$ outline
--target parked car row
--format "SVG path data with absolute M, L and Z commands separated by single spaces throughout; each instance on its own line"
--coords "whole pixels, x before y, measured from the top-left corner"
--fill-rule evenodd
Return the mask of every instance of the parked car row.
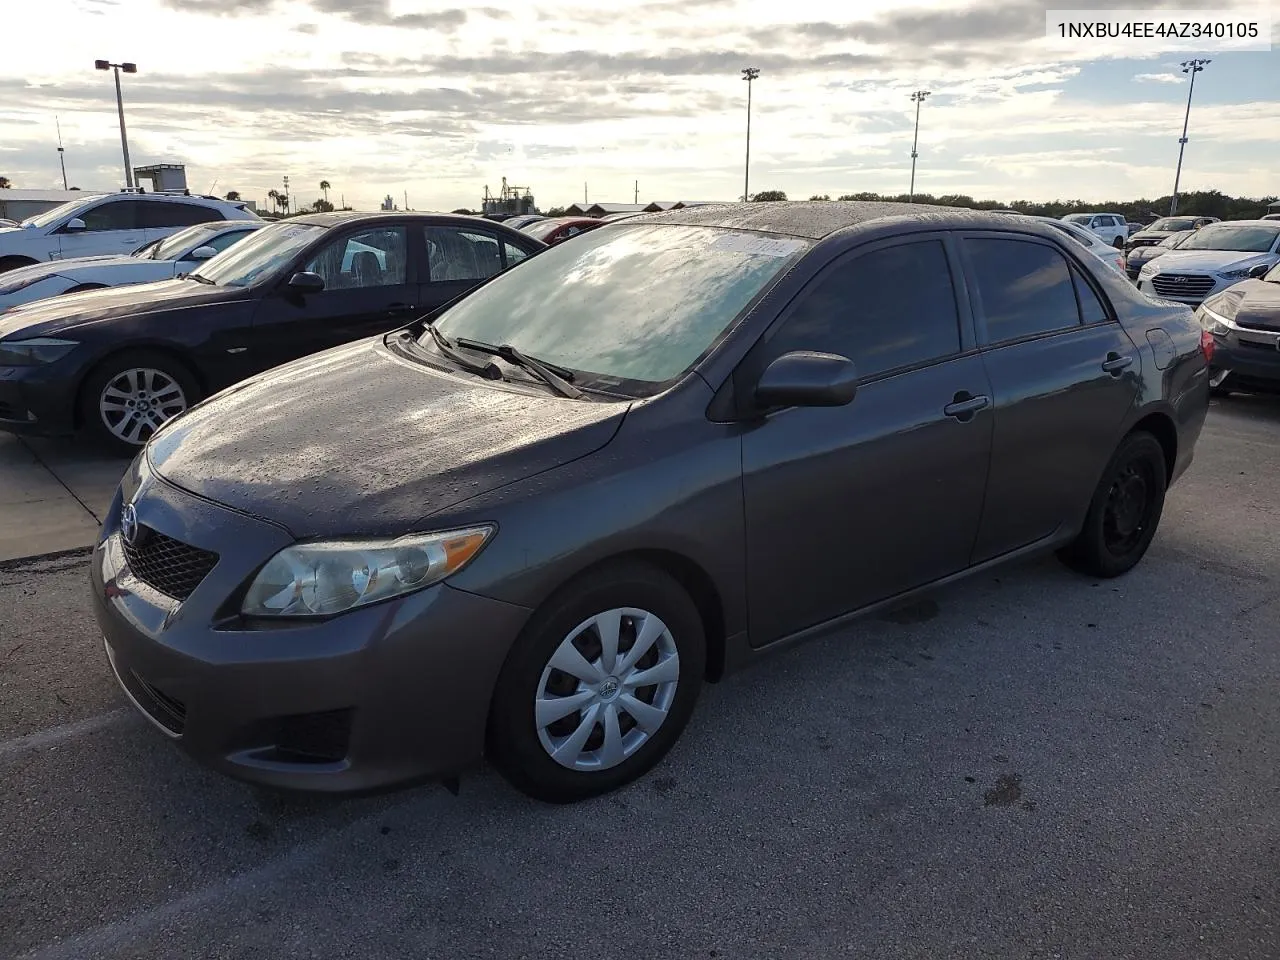
M 520 790 L 557 803 L 599 794 L 638 778 L 662 759 L 688 723 L 702 686 L 780 646 L 845 625 L 854 616 L 1010 559 L 1052 549 L 1090 577 L 1118 577 L 1140 561 L 1157 530 L 1167 487 L 1188 467 L 1207 411 L 1213 337 L 1183 305 L 1148 298 L 1061 227 L 1031 219 L 911 205 L 845 202 L 703 206 L 616 223 L 553 245 L 474 217 L 321 215 L 266 227 L 179 279 L 21 306 L 0 319 L 0 351 L 16 336 L 60 384 L 42 394 L 50 417 L 80 369 L 99 370 L 82 393 L 85 415 L 117 426 L 140 409 L 151 426 L 108 432 L 126 443 L 147 439 L 111 504 L 90 564 L 94 603 L 111 670 L 136 706 L 164 733 L 211 767 L 252 782 L 323 791 L 359 790 L 456 775 L 487 755 Z M 191 358 L 190 376 L 153 377 L 173 355 L 151 347 L 110 368 L 91 361 L 143 328 Z M 193 406 L 189 400 L 231 380 L 239 382 Z M 149 412 L 182 396 L 181 415 Z

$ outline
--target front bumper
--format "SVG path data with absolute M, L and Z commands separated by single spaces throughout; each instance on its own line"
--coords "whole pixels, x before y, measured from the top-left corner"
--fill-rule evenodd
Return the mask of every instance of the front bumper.
M 1222 386 L 1273 391 L 1280 390 L 1280 332 L 1254 330 L 1232 327 L 1224 334 L 1214 334 L 1215 347 L 1211 366 L 1216 371 L 1230 371 Z
M 76 394 L 79 382 L 79 363 L 70 357 L 65 357 L 54 363 L 19 367 L 0 367 L 0 429 L 15 433 L 50 436 L 68 435 L 74 432 L 76 416 Z
M 334 792 L 363 791 L 453 775 L 481 759 L 491 694 L 501 665 L 531 611 L 441 585 L 319 622 L 243 620 L 235 613 L 241 592 L 263 561 L 292 540 L 284 529 L 195 497 L 135 468 L 117 491 L 91 562 L 92 599 L 112 670 L 135 706 L 198 761 L 239 779 L 282 788 Z M 217 554 L 216 562 L 185 600 L 174 599 L 144 582 L 129 566 L 120 529 L 121 507 L 130 498 L 140 527 Z

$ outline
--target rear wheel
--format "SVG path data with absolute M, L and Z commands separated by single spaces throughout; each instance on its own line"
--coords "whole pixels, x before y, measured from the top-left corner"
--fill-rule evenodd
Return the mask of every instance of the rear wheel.
M 1122 575 L 1132 569 L 1144 556 L 1155 534 L 1162 512 L 1167 484 L 1167 471 L 1163 448 L 1151 434 L 1139 430 L 1126 437 L 1115 452 L 1096 489 L 1083 527 L 1077 538 L 1058 554 L 1069 567 L 1091 576 L 1111 578 Z
M 101 445 L 123 455 L 133 456 L 165 421 L 183 412 L 199 400 L 199 382 L 186 366 L 174 357 L 159 352 L 138 350 L 125 352 L 108 358 L 88 375 L 81 392 L 81 422 L 91 437 Z
M 693 711 L 705 670 L 705 638 L 698 610 L 682 586 L 660 570 L 642 562 L 614 564 L 578 579 L 562 590 L 536 614 L 512 650 L 496 684 L 488 728 L 489 754 L 511 784 L 536 799 L 558 803 L 571 802 L 613 790 L 640 777 L 661 760 L 678 738 Z

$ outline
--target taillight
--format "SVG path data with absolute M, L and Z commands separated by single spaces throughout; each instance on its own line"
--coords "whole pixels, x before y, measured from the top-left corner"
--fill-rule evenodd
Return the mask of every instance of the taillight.
M 1208 329 L 1202 329 L 1200 337 L 1200 346 L 1205 358 L 1206 362 L 1211 362 L 1215 349 L 1215 342 L 1212 335 Z

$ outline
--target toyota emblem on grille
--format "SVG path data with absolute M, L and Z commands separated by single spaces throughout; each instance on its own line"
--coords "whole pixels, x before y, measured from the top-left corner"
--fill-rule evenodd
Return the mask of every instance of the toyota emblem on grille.
M 122 511 L 120 523 L 122 537 L 126 543 L 132 545 L 136 542 L 138 534 L 138 523 L 135 506 L 130 503 L 125 505 Z

